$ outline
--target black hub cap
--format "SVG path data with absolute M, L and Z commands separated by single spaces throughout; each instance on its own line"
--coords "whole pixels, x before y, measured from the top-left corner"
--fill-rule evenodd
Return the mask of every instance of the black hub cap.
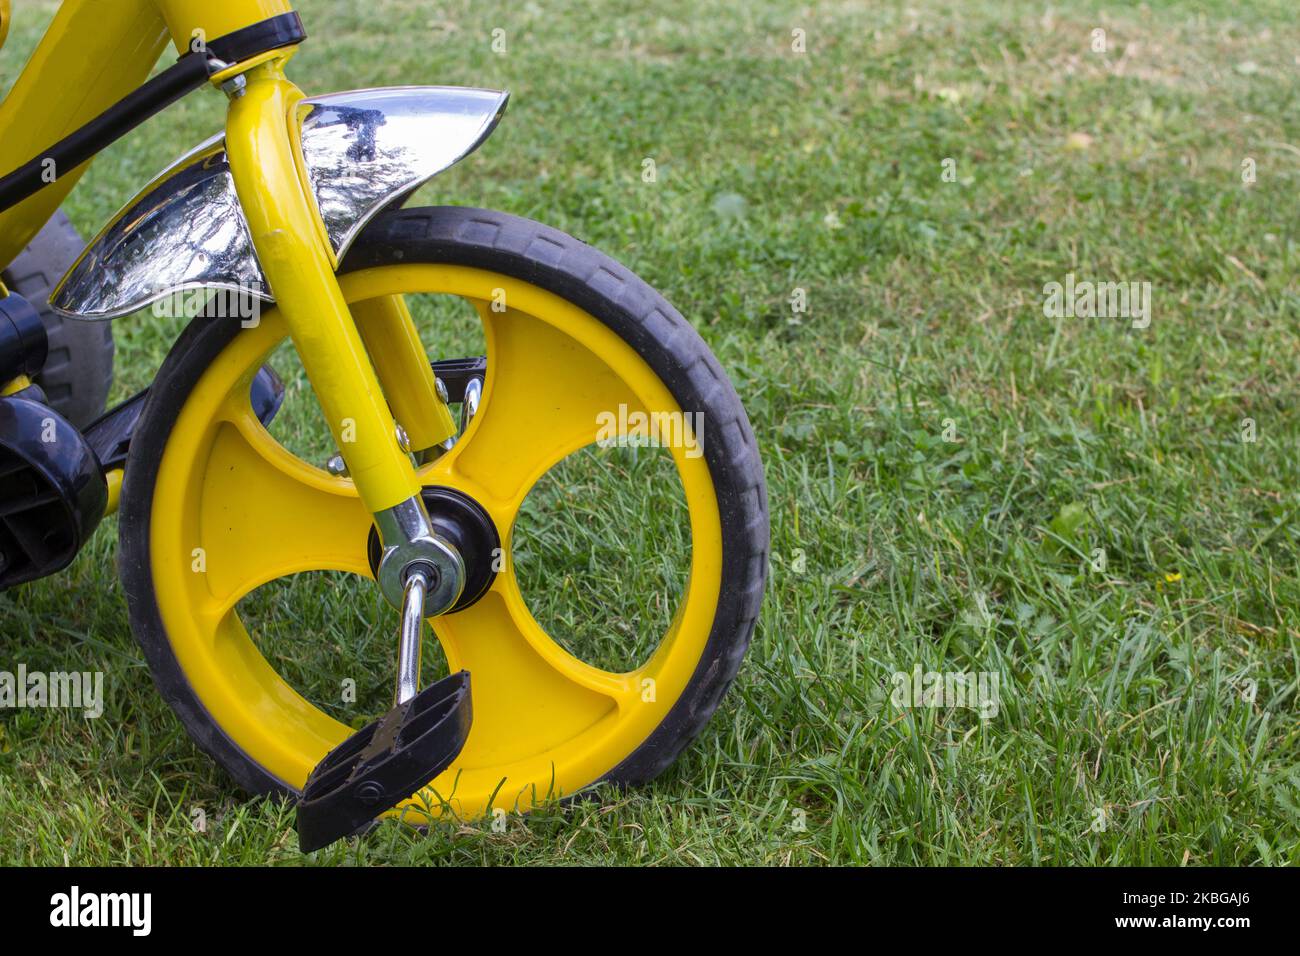
M 460 598 L 446 613 L 454 613 L 473 605 L 490 587 L 497 573 L 494 567 L 501 555 L 499 535 L 489 515 L 477 502 L 460 491 L 444 486 L 423 487 L 421 495 L 434 530 L 458 550 L 465 567 L 465 584 Z M 368 543 L 368 557 L 372 574 L 376 574 L 383 553 L 377 529 L 372 526 Z

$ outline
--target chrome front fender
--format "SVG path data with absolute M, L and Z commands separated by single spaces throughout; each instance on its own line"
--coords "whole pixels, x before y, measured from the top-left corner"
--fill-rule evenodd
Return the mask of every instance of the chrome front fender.
M 222 134 L 198 146 L 167 169 L 126 205 L 87 247 L 50 296 L 51 306 L 62 314 L 85 319 L 110 319 L 126 315 L 182 289 L 217 288 L 239 291 L 270 302 L 275 299 L 260 266 L 235 191 Z M 361 229 L 379 212 L 474 150 L 492 131 L 507 105 L 507 92 L 449 87 L 405 87 L 345 92 L 304 99 L 297 109 L 303 165 L 334 253 L 340 261 Z

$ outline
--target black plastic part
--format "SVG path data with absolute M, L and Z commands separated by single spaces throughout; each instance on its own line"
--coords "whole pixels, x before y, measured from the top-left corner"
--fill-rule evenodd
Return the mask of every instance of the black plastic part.
M 400 704 L 340 744 L 323 759 L 310 774 L 298 805 L 297 821 L 300 849 L 306 854 L 356 832 L 428 784 L 452 763 L 462 750 L 473 722 L 469 672 L 460 671 L 426 688 L 405 704 Z
M 148 396 L 146 389 L 111 409 L 85 429 L 85 437 L 95 452 L 105 472 L 125 466 L 132 437 Z M 285 387 L 274 369 L 264 365 L 254 377 L 250 390 L 250 403 L 255 414 L 264 427 L 268 427 L 283 404 Z
M 107 486 L 94 452 L 78 430 L 47 406 L 23 394 L 0 398 L 0 591 L 60 571 L 70 563 L 103 517 L 108 501 Z
M 99 460 L 102 470 L 106 472 L 124 466 L 129 449 L 131 439 L 148 395 L 146 389 L 109 410 L 85 429 L 84 435 Z
M 26 298 L 12 292 L 0 300 L 0 387 L 21 376 L 35 377 L 45 365 L 48 349 L 47 335 L 39 312 Z
M 264 427 L 269 427 L 283 405 L 285 394 L 285 388 L 281 379 L 271 366 L 263 365 L 254 377 L 250 390 L 250 404 L 255 415 Z
M 48 405 L 49 401 L 45 392 L 39 384 L 33 383 L 22 389 L 14 393 L 11 397 L 26 399 L 44 405 Z
M 453 545 L 459 552 L 465 567 L 466 579 L 460 598 L 446 613 L 455 613 L 474 605 L 487 591 L 498 573 L 495 569 L 501 553 L 500 537 L 492 520 L 482 506 L 461 491 L 445 486 L 423 487 L 421 495 L 434 530 Z M 376 575 L 382 554 L 381 542 L 377 530 L 372 526 L 368 541 L 368 557 L 372 573 Z
M 459 403 L 464 400 L 465 391 L 470 380 L 477 377 L 481 379 L 486 377 L 487 361 L 485 356 L 443 360 L 432 362 L 431 365 L 437 379 L 443 383 L 448 391 L 448 402 Z
M 308 36 L 297 12 L 291 12 L 267 19 L 207 42 L 207 49 L 210 54 L 229 64 L 233 65 L 267 51 L 301 43 Z

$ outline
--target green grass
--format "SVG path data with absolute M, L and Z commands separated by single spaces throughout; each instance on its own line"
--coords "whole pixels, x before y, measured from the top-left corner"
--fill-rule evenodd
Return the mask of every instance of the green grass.
M 0 863 L 185 863 L 1300 864 L 1300 536 L 1297 285 L 1300 159 L 1293 3 L 1159 0 L 1136 10 L 1008 1 L 784 4 L 771 0 L 540 3 L 302 2 L 310 33 L 292 74 L 311 91 L 411 82 L 510 87 L 514 105 L 482 151 L 423 190 L 417 201 L 489 205 L 549 222 L 613 254 L 659 288 L 703 334 L 737 383 L 763 450 L 772 507 L 772 578 L 752 650 L 735 686 L 702 738 L 651 788 L 511 820 L 503 834 L 478 824 L 436 826 L 426 836 L 395 825 L 304 860 L 287 809 L 247 800 L 191 743 L 151 685 L 115 581 L 113 520 L 66 574 L 0 597 L 0 663 L 105 671 L 108 709 L 96 722 L 65 711 L 0 712 Z M 526 584 L 541 615 L 574 647 L 633 660 L 672 585 L 682 542 L 649 489 L 654 456 L 621 454 L 611 466 L 581 461 L 542 489 L 528 518 Z M 282 613 L 266 644 L 315 695 L 335 694 L 340 669 L 363 676 L 353 720 L 387 694 L 391 625 L 370 598 L 328 604 L 329 584 L 296 581 L 248 600 Z M 68 211 L 89 235 L 159 167 L 220 126 L 220 96 L 194 95 L 108 152 L 73 196 Z M 1042 287 L 1073 272 L 1081 278 L 1153 283 L 1150 328 L 1115 319 L 1046 319 Z M 989 721 L 966 709 L 900 708 L 890 700 L 892 674 L 922 670 L 997 673 L 1001 708 Z M 178 329 L 148 316 L 118 323 L 120 396 L 146 385 Z M 10 83 L 54 4 L 21 2 L 0 72 Z M 320 441 L 308 408 L 282 425 L 303 442 Z M 425 330 L 455 327 L 456 316 L 432 309 Z M 494 27 L 507 30 L 507 55 L 489 49 Z M 791 52 L 791 29 L 807 30 L 807 53 Z M 1108 53 L 1088 48 L 1095 27 L 1107 30 Z M 789 309 L 794 288 L 807 290 L 808 312 Z M 1244 158 L 1256 160 L 1257 183 L 1242 185 Z M 656 160 L 658 182 L 641 181 L 644 158 Z M 942 181 L 943 159 L 956 159 L 957 182 Z M 194 833 L 196 807 L 212 825 Z

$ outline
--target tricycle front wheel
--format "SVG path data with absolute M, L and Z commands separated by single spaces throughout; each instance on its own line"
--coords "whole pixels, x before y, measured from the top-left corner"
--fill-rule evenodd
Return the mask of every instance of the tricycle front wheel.
M 397 295 L 450 294 L 472 302 L 482 323 L 488 367 L 479 408 L 456 445 L 421 469 L 422 482 L 470 498 L 489 515 L 502 543 L 501 560 L 487 592 L 471 606 L 431 621 L 449 669 L 471 672 L 474 721 L 466 746 L 421 802 L 471 818 L 572 794 L 599 780 L 638 785 L 664 770 L 708 721 L 735 676 L 755 626 L 766 573 L 768 534 L 766 491 L 754 435 L 737 395 L 699 335 L 662 297 L 620 265 L 573 238 L 525 219 L 481 209 L 435 208 L 394 211 L 379 218 L 360 236 L 341 268 L 341 285 L 349 303 Z M 131 447 L 123 495 L 121 569 L 134 627 L 157 684 L 197 743 L 249 790 L 298 792 L 314 766 L 352 730 L 294 687 L 264 653 L 246 596 L 269 582 L 306 571 L 352 572 L 359 588 L 373 588 L 367 550 L 372 522 L 349 480 L 307 462 L 277 441 L 252 412 L 248 398 L 251 379 L 288 332 L 273 308 L 251 329 L 234 320 L 198 319 L 186 329 L 161 368 Z M 604 669 L 576 657 L 539 624 L 522 596 L 511 542 L 520 507 L 539 478 L 568 455 L 600 439 L 612 420 L 678 426 L 670 450 L 689 522 L 689 573 L 668 624 L 648 658 L 630 670 Z M 259 604 L 259 612 L 295 617 L 306 608 Z M 304 647 L 318 637 L 305 629 L 297 638 Z

